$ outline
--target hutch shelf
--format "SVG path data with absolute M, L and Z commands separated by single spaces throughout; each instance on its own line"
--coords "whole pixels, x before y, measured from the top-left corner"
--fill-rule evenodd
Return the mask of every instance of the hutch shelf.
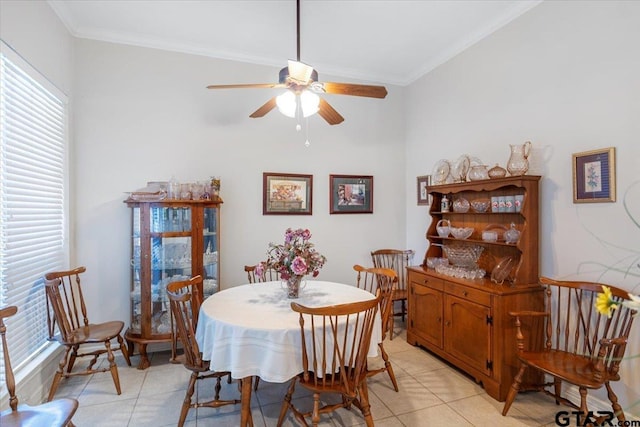
M 175 344 L 171 332 L 171 316 L 166 289 L 167 284 L 173 281 L 184 280 L 196 275 L 202 275 L 203 279 L 202 289 L 197 289 L 205 298 L 219 289 L 219 251 L 220 241 L 219 232 L 221 199 L 205 200 L 177 200 L 143 201 L 130 198 L 124 201 L 132 212 L 132 248 L 131 323 L 125 334 L 130 355 L 134 352 L 136 343 L 141 357 L 138 369 L 145 369 L 150 366 L 147 354 L 147 345 L 164 342 Z
M 493 398 L 503 402 L 514 377 L 519 368 L 516 356 L 515 327 L 510 311 L 543 309 L 543 289 L 538 283 L 539 186 L 540 176 L 520 176 L 429 186 L 428 193 L 434 198 L 430 208 L 431 223 L 426 234 L 429 244 L 422 265 L 407 268 L 409 283 L 407 341 L 413 345 L 420 345 L 451 363 L 475 378 Z M 442 245 L 482 245 L 483 250 L 476 264 L 487 272 L 484 278 L 466 279 L 439 273 L 427 266 L 427 257 L 444 257 Z M 444 196 L 453 202 L 460 197 L 469 201 L 520 195 L 523 201 L 519 212 L 475 212 L 470 208 L 468 212 L 441 212 L 441 202 Z M 473 233 L 467 240 L 439 236 L 435 226 L 442 219 L 448 220 L 453 227 L 473 227 Z M 501 235 L 495 243 L 482 240 L 482 232 L 486 229 L 508 229 L 513 223 L 521 235 L 515 243 L 506 243 Z M 489 277 L 494 267 L 505 257 L 513 257 L 513 268 L 504 284 L 493 283 Z M 540 378 L 532 376 L 526 381 L 539 382 Z

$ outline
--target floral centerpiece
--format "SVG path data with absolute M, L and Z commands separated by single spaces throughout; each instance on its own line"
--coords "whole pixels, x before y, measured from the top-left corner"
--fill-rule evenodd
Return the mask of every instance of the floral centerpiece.
M 615 300 L 609 287 L 605 286 L 602 286 L 603 292 L 598 295 L 595 305 L 598 312 L 611 317 L 613 311 L 621 304 L 639 312 L 640 312 L 640 296 L 635 296 L 629 293 L 628 295 L 631 300 L 619 302 Z
M 326 261 L 326 257 L 316 251 L 313 244 L 310 240 L 311 234 L 308 229 L 295 229 L 288 228 L 285 233 L 284 244 L 278 244 L 270 243 L 267 253 L 267 260 L 258 264 L 254 273 L 261 276 L 267 267 L 275 270 L 279 273 L 282 280 L 287 282 L 288 290 L 288 296 L 291 298 L 297 298 L 301 280 L 306 275 L 312 275 L 312 277 L 316 277 Z

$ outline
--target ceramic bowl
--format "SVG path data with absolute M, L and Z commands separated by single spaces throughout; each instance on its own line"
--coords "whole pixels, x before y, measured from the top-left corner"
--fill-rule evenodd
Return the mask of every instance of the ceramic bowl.
M 436 224 L 436 230 L 437 232 L 439 237 L 448 237 L 450 233 L 450 222 L 447 220 L 441 220 Z
M 450 232 L 453 237 L 457 239 L 466 239 L 470 237 L 474 231 L 474 227 L 450 227 Z

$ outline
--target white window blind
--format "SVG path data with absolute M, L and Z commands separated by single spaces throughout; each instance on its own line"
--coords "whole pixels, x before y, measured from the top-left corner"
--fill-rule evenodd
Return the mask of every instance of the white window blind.
M 68 264 L 67 233 L 67 210 L 65 201 L 67 121 L 66 98 L 3 42 L 0 54 L 0 285 L 0 306 L 17 305 L 18 314 L 7 320 L 7 336 L 13 368 L 16 372 L 47 345 L 47 319 L 43 275 L 49 271 L 62 269 Z

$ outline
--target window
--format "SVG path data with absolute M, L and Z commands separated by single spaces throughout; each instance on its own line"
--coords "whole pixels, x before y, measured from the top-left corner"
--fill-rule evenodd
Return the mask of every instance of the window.
M 68 263 L 66 183 L 67 179 L 67 114 L 66 97 L 4 43 L 0 43 L 0 306 L 17 305 L 19 314 L 7 320 L 8 332 L 7 337 L 14 369 L 18 370 L 27 363 L 47 345 L 47 317 L 43 275 L 46 271 L 63 269 Z

